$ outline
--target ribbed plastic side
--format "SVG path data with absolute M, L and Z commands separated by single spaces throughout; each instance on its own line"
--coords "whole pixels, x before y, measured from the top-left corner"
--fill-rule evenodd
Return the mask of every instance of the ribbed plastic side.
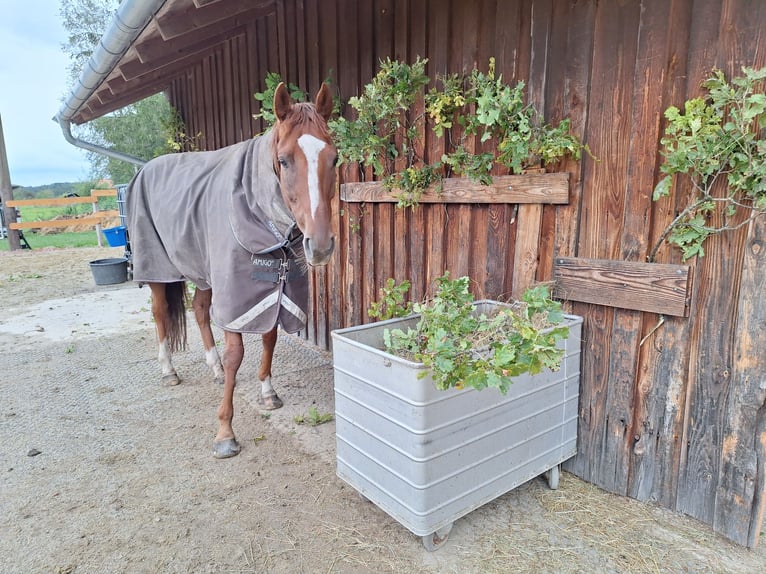
M 565 344 L 565 358 L 559 371 L 518 377 L 505 397 L 495 389 L 437 391 L 429 378 L 417 379 L 422 366 L 382 352 L 382 333 L 385 328 L 399 327 L 410 319 L 397 319 L 333 332 L 338 475 L 416 535 L 427 535 L 463 516 L 472 510 L 559 464 L 576 453 L 581 317 L 566 316 L 571 333 Z

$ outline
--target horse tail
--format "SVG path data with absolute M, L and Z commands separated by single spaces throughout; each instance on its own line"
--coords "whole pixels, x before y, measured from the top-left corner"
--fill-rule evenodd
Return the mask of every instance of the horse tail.
M 188 305 L 188 296 L 185 281 L 178 281 L 166 284 L 166 296 L 168 312 L 168 319 L 166 327 L 166 336 L 170 352 L 185 350 L 187 345 L 186 314 L 186 309 Z

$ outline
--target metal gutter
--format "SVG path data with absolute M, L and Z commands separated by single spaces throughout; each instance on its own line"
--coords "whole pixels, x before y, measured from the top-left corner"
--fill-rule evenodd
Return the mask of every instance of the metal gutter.
M 71 120 L 83 105 L 93 94 L 111 72 L 157 11 L 165 4 L 166 0 L 123 0 L 109 26 L 81 73 L 72 91 L 53 120 L 59 123 L 66 140 L 74 146 L 141 166 L 147 162 L 136 157 L 76 138 L 71 134 Z

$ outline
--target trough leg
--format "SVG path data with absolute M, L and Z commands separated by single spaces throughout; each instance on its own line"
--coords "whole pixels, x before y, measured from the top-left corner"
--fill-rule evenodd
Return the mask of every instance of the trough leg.
M 221 384 L 224 382 L 224 371 L 219 354 L 217 350 L 211 327 L 210 310 L 212 299 L 212 289 L 203 290 L 196 288 L 194 294 L 192 301 L 192 305 L 197 323 L 199 327 L 205 353 L 205 362 L 213 370 L 214 382 Z
M 271 371 L 273 356 L 278 334 L 277 327 L 276 327 L 262 336 L 263 351 L 258 374 L 259 381 L 261 382 L 261 394 L 258 403 L 267 410 L 273 410 L 282 407 L 283 403 L 272 386 L 271 379 Z
M 226 458 L 237 455 L 240 451 L 240 446 L 236 440 L 232 427 L 233 411 L 233 398 L 236 381 L 236 375 L 244 357 L 244 348 L 241 334 L 224 331 L 225 341 L 223 356 L 224 382 L 223 397 L 218 411 L 219 427 L 213 446 L 213 453 L 216 458 Z

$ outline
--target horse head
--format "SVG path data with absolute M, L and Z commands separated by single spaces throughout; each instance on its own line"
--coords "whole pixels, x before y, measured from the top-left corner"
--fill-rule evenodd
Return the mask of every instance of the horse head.
M 337 153 L 326 125 L 333 108 L 332 96 L 327 85 L 323 84 L 314 103 L 293 103 L 283 82 L 275 90 L 273 107 L 277 120 L 274 128 L 274 165 L 280 184 L 283 199 L 304 237 L 303 244 L 306 260 L 312 266 L 327 264 L 334 249 L 335 239 L 332 227 L 332 201 L 335 191 Z

